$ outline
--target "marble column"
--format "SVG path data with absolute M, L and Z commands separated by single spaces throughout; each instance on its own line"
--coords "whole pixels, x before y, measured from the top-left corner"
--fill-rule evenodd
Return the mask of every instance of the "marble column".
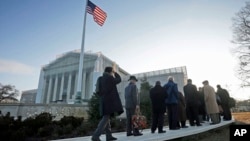
M 50 101 L 51 90 L 52 84 L 52 76 L 50 76 L 49 79 L 49 87 L 47 93 L 47 98 L 46 103 L 48 104 Z
M 39 79 L 37 93 L 35 100 L 35 103 L 43 103 L 44 101 L 43 102 L 44 92 L 44 88 L 45 82 L 44 71 L 45 70 L 41 69 Z
M 89 87 L 90 87 L 89 83 L 90 81 L 89 77 L 90 79 L 90 73 L 88 71 L 86 78 L 86 83 L 85 84 L 86 88 L 85 95 L 85 99 L 88 99 Z
M 71 84 L 72 75 L 70 71 L 69 76 L 67 90 L 67 100 L 68 102 L 70 98 Z
M 62 100 L 63 89 L 64 85 L 64 72 L 62 75 L 61 81 L 61 85 L 59 97 L 59 100 Z
M 86 87 L 86 72 L 83 71 L 83 73 L 82 77 L 83 75 L 82 80 L 82 99 L 85 99 Z
M 57 102 L 56 101 L 57 87 L 58 83 L 58 75 L 56 75 L 55 78 L 54 90 L 52 96 L 52 98 L 53 102 Z
M 73 94 L 72 99 L 75 99 L 76 98 L 77 88 L 78 78 L 78 74 L 79 73 L 75 72 L 75 83 L 74 90 Z
M 88 76 L 86 80 L 87 81 L 86 86 L 86 93 L 85 96 L 86 94 L 85 98 L 88 99 L 90 98 L 93 91 L 93 71 L 92 71 L 88 73 Z
M 48 87 L 47 82 L 47 78 L 49 77 L 44 77 L 43 86 L 42 90 L 42 94 L 41 103 L 46 103 L 47 95 L 47 90 L 46 92 L 47 89 L 46 88 Z

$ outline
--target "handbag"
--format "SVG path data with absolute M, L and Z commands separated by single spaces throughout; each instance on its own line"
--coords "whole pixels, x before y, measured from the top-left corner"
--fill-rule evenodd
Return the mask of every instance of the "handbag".
M 135 128 L 141 129 L 142 130 L 147 128 L 147 121 L 146 117 L 142 115 L 139 109 L 140 108 L 137 108 L 134 115 L 132 117 L 132 124 L 134 127 Z

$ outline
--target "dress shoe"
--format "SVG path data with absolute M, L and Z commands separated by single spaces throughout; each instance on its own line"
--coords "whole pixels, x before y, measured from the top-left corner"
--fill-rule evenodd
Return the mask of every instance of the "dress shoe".
M 142 133 L 138 132 L 139 133 L 134 133 L 134 136 L 139 136 L 144 135 Z
M 127 133 L 127 136 L 132 136 L 134 134 L 130 133 Z
M 164 130 L 160 131 L 157 132 L 159 133 L 166 133 L 166 131 Z
M 152 130 L 151 129 L 151 133 L 154 134 L 156 132 Z
M 98 138 L 93 137 L 92 136 L 91 141 L 102 141 Z
M 202 124 L 197 124 L 197 126 L 202 126 Z
M 182 128 L 188 128 L 188 126 L 182 126 Z
M 112 135 L 111 137 L 107 137 L 106 140 L 107 141 L 113 141 L 118 139 L 114 137 Z

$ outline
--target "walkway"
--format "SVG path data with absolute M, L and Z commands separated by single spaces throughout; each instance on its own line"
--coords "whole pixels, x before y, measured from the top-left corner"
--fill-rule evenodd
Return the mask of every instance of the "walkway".
M 157 130 L 156 129 L 156 133 L 152 134 L 150 129 L 147 129 L 143 130 L 143 136 L 136 136 L 138 137 L 131 136 L 127 137 L 126 134 L 126 132 L 113 133 L 113 136 L 119 139 L 116 141 L 162 141 L 174 139 L 187 136 L 196 134 L 204 132 L 230 124 L 234 122 L 234 120 L 230 121 L 223 121 L 220 123 L 219 124 L 211 125 L 207 122 L 202 124 L 204 126 L 198 126 L 200 127 L 194 126 L 190 126 L 187 128 L 182 128 L 179 130 L 169 130 L 168 127 L 165 127 L 166 133 L 158 134 Z M 55 140 L 56 141 L 91 141 L 91 136 L 87 136 L 85 137 L 81 137 L 65 139 Z M 103 141 L 107 140 L 106 139 L 105 135 L 103 135 L 99 138 Z

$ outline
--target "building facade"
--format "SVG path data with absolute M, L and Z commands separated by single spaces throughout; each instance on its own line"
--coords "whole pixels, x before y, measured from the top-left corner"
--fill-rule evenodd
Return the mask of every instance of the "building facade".
M 40 75 L 39 83 L 35 103 L 41 103 L 46 104 L 55 103 L 74 104 L 76 93 L 78 78 L 79 61 L 80 55 L 80 50 L 68 52 L 57 57 L 54 61 L 42 67 Z M 95 84 L 97 79 L 103 72 L 106 66 L 111 66 L 115 63 L 101 53 L 85 53 L 84 57 L 82 81 L 82 88 L 81 95 L 82 101 L 86 101 L 90 99 L 95 89 Z M 173 76 L 176 82 L 180 91 L 183 92 L 183 87 L 187 79 L 187 74 L 186 67 L 178 67 L 174 68 L 134 74 L 138 79 L 137 87 L 140 88 L 141 80 L 146 79 L 150 85 L 154 86 L 156 81 L 161 81 L 162 85 L 166 83 L 168 76 Z M 122 82 L 117 86 L 119 94 L 121 98 L 123 105 L 124 103 L 124 90 L 128 83 L 128 79 L 131 74 L 130 74 L 121 68 L 116 63 L 117 70 L 122 78 Z
M 170 77 L 171 75 L 174 79 L 174 82 L 176 82 L 178 87 L 178 90 L 183 93 L 183 88 L 187 81 L 187 71 L 185 66 L 181 66 L 183 67 L 178 67 L 166 69 L 153 71 L 140 73 L 136 74 L 132 74 L 138 79 L 138 82 L 136 84 L 138 89 L 140 90 L 141 83 L 146 80 L 152 87 L 155 86 L 155 82 L 158 81 L 160 81 L 162 86 L 167 83 L 169 75 Z M 125 89 L 125 88 L 129 83 L 128 78 L 129 80 L 129 76 L 126 76 L 121 83 L 118 88 L 122 93 L 121 94 L 122 97 L 121 98 L 123 105 L 125 101 L 124 97 Z
M 80 56 L 80 50 L 75 50 L 77 51 L 68 52 L 57 57 L 57 59 L 46 65 L 41 69 L 36 99 L 36 103 L 42 103 L 46 104 L 53 103 L 61 103 L 74 104 L 75 99 L 77 91 L 76 92 L 77 87 L 78 77 L 79 64 Z M 113 66 L 114 62 L 105 56 L 100 53 L 84 53 L 83 71 L 82 78 L 82 88 L 81 95 L 82 101 L 86 101 L 86 100 L 90 99 L 95 89 L 95 84 L 97 79 L 103 72 L 106 66 Z M 117 65 L 116 65 L 118 73 L 123 77 L 130 75 L 122 69 Z
M 37 91 L 37 89 L 35 89 L 31 90 L 23 91 L 22 94 L 20 101 L 20 103 L 31 103 L 29 104 L 33 103 L 34 104 L 36 99 Z

